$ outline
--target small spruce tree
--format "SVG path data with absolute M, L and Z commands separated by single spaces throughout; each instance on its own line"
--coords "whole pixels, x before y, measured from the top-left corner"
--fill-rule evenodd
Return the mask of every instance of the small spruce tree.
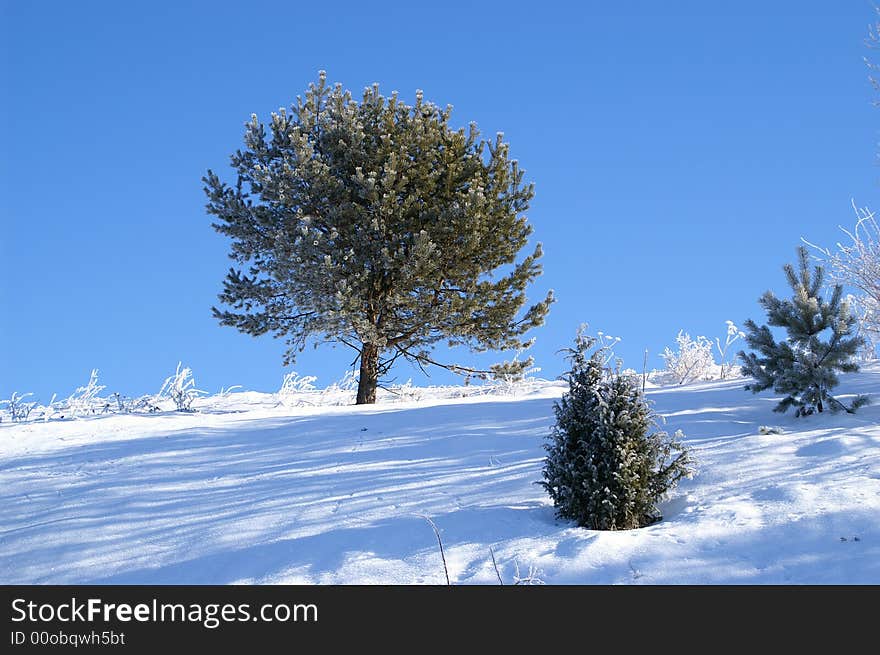
M 825 277 L 824 267 L 817 265 L 810 271 L 808 252 L 802 245 L 798 250 L 799 268 L 787 263 L 783 269 L 794 294 L 790 300 L 780 300 L 769 290 L 758 301 L 766 311 L 769 325 L 758 326 L 752 319 L 745 322 L 746 342 L 755 352 L 740 352 L 739 356 L 743 363 L 742 372 L 755 380 L 744 387 L 755 393 L 771 388 L 785 396 L 773 411 L 785 413 L 791 406 L 796 408 L 796 417 L 816 412 L 844 410 L 851 413 L 868 402 L 866 397 L 858 395 L 848 407 L 831 395 L 829 391 L 839 383 L 837 372 L 854 372 L 860 369 L 854 358 L 864 340 L 856 333 L 857 321 L 843 297 L 843 287 L 838 284 L 833 287 L 830 300 L 822 298 L 821 290 Z M 777 343 L 769 326 L 786 328 L 787 337 Z
M 559 516 L 576 522 L 581 527 L 603 530 L 618 530 L 642 527 L 662 519 L 657 504 L 681 479 L 692 474 L 692 460 L 688 451 L 679 441 L 680 431 L 673 436 L 656 429 L 657 421 L 635 377 L 621 373 L 619 364 L 612 370 L 605 365 L 609 360 L 607 347 L 600 347 L 590 354 L 597 342 L 582 329 L 577 334 L 574 348 L 565 349 L 572 366 L 567 376 L 569 390 L 555 406 L 556 422 L 550 436 L 541 484 L 551 496 Z

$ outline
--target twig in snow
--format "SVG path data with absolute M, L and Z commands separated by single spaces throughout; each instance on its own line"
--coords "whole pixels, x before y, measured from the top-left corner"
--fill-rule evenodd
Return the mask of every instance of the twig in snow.
M 637 569 L 634 566 L 631 559 L 628 561 L 628 565 L 632 573 L 633 580 L 637 580 L 644 575 Z
M 543 571 L 530 564 L 527 575 L 521 576 L 518 562 L 515 558 L 514 562 L 515 566 L 514 583 L 516 585 L 542 585 L 546 583 L 539 577 L 543 572 Z
M 443 545 L 439 530 L 434 522 L 426 515 L 421 515 L 431 526 L 436 536 L 439 546 L 445 574 L 446 578 L 447 586 L 451 586 Z
M 494 552 L 494 550 L 490 545 L 490 552 L 494 569 L 500 585 L 503 586 L 504 584 L 498 568 Z

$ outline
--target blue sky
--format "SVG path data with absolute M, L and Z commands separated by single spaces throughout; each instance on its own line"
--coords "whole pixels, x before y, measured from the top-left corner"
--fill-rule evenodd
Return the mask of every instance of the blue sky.
M 528 216 L 545 251 L 545 272 L 529 294 L 536 300 L 550 287 L 559 296 L 532 350 L 546 378 L 564 370 L 557 351 L 570 343 L 579 322 L 623 338 L 616 352 L 637 369 L 647 347 L 652 367 L 680 329 L 712 337 L 723 334 L 726 319 L 762 318 L 756 300 L 767 287 L 786 292 L 781 266 L 793 258 L 801 236 L 829 244 L 852 219 L 851 198 L 866 206 L 876 200 L 880 172 L 876 165 L 878 113 L 864 63 L 864 38 L 874 14 L 869 2 L 533 2 L 356 3 L 176 2 L 3 2 L 0 192 L 0 397 L 31 390 L 41 400 L 70 393 L 96 367 L 108 389 L 132 395 L 155 391 L 180 360 L 193 368 L 198 386 L 211 392 L 232 384 L 268 391 L 280 385 L 282 343 L 267 336 L 256 339 L 219 326 L 209 313 L 229 263 L 227 241 L 211 229 L 200 179 L 209 166 L 229 180 L 228 157 L 240 145 L 245 120 L 289 104 L 321 70 L 355 92 L 374 82 L 412 102 L 416 88 L 437 104 L 453 104 L 453 123 L 476 122 L 487 137 L 502 130 L 537 191 Z M 326 385 L 342 375 L 353 357 L 349 350 L 324 348 L 302 352 L 294 368 Z M 446 383 L 450 377 L 438 371 L 429 381 L 404 363 L 395 371 L 399 381 Z M 446 359 L 473 364 L 499 360 L 458 350 Z

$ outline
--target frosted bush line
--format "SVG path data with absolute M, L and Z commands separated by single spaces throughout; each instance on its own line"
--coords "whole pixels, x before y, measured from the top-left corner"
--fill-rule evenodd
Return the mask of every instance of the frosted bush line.
M 191 369 L 178 362 L 175 373 L 165 379 L 158 393 L 132 398 L 117 392 L 102 396 L 105 386 L 98 383 L 98 369 L 92 370 L 87 384 L 78 388 L 64 400 L 56 401 L 56 394 L 47 405 L 23 400 L 33 395 L 14 392 L 10 399 L 0 400 L 0 423 L 32 421 L 36 419 L 46 421 L 120 414 L 151 414 L 171 409 L 182 412 L 196 412 L 198 407 L 211 411 L 222 411 L 235 401 L 232 390 L 243 390 L 241 385 L 222 387 L 219 392 L 212 394 L 197 388 Z M 475 384 L 418 387 L 409 379 L 405 384 L 390 384 L 379 389 L 378 403 L 416 402 L 427 399 L 448 399 L 486 396 L 518 396 L 532 393 L 553 383 L 530 375 L 541 370 L 534 366 L 520 375 L 500 375 Z M 354 405 L 358 384 L 358 370 L 349 370 L 338 380 L 323 389 L 316 386 L 317 376 L 303 376 L 294 371 L 284 374 L 279 390 L 262 396 L 276 407 L 331 406 Z

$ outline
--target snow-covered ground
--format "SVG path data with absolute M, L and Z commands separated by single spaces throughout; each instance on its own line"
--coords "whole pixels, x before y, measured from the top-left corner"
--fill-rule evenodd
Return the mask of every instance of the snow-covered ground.
M 0 424 L 0 583 L 127 583 L 152 584 L 271 583 L 446 583 L 435 536 L 424 515 L 440 528 L 453 584 L 498 584 L 489 553 L 492 546 L 505 585 L 533 566 L 545 583 L 880 583 L 880 365 L 843 378 L 840 394 L 869 393 L 874 404 L 854 414 L 819 415 L 799 419 L 772 413 L 773 396 L 742 391 L 742 380 L 648 389 L 657 411 L 666 417 L 668 430 L 682 429 L 699 462 L 699 474 L 683 483 L 663 507 L 664 521 L 641 530 L 599 533 L 558 521 L 540 485 L 544 438 L 553 420 L 552 404 L 565 387 L 548 383 L 527 394 L 444 398 L 422 391 L 422 399 L 363 407 L 278 406 L 274 396 L 250 392 L 198 400 L 195 415 L 170 412 Z M 782 434 L 759 434 L 762 424 L 782 428 Z

